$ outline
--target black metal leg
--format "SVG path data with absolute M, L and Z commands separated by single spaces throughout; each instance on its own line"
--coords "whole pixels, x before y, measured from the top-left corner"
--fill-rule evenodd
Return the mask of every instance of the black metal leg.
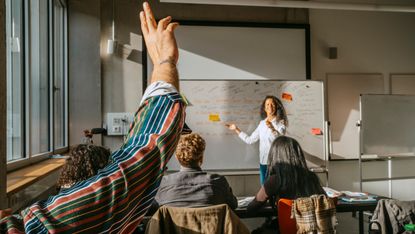
M 359 234 L 363 234 L 364 232 L 363 216 L 363 211 L 359 211 Z

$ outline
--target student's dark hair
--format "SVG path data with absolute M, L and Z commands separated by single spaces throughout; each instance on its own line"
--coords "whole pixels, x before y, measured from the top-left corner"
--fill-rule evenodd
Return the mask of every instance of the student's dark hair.
M 275 175 L 278 182 L 279 182 L 281 191 L 289 191 L 293 194 L 297 194 L 297 197 L 306 196 L 310 196 L 314 194 L 325 194 L 321 187 L 318 177 L 308 169 L 302 148 L 296 140 L 290 137 L 284 136 L 279 136 L 273 142 L 270 149 L 268 159 L 268 176 Z
M 100 146 L 96 146 L 91 144 L 79 144 L 72 149 L 69 156 L 66 161 L 57 183 L 59 187 L 64 187 L 71 186 L 77 182 L 85 180 L 97 174 L 98 170 L 102 169 L 109 163 L 110 159 L 110 151 L 106 148 Z
M 265 110 L 265 103 L 267 99 L 271 99 L 274 103 L 276 108 L 274 115 L 275 114 L 277 118 L 277 121 L 281 121 L 282 120 L 285 126 L 288 126 L 288 120 L 285 109 L 281 101 L 276 97 L 271 95 L 267 95 L 269 96 L 266 96 L 261 105 L 260 112 L 261 118 L 264 119 L 267 117 Z

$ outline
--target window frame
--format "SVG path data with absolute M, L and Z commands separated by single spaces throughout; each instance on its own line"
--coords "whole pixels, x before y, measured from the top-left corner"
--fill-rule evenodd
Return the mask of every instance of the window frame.
M 69 138 L 68 101 L 68 42 L 67 7 L 66 1 L 62 0 L 47 0 L 47 30 L 48 38 L 47 53 L 48 61 L 45 61 L 49 64 L 48 71 L 48 97 L 49 95 L 48 112 L 49 140 L 48 144 L 49 148 L 47 152 L 36 154 L 32 154 L 31 147 L 31 111 L 30 99 L 31 95 L 30 90 L 31 85 L 30 80 L 30 43 L 30 0 L 22 0 L 22 36 L 21 43 L 22 59 L 23 65 L 21 66 L 22 74 L 21 100 L 22 112 L 20 133 L 22 137 L 21 144 L 21 151 L 22 158 L 13 160 L 7 161 L 7 170 L 8 172 L 46 159 L 55 154 L 61 154 L 67 152 L 69 148 L 68 143 Z M 54 13 L 55 1 L 63 8 L 63 37 L 62 45 L 63 49 L 63 62 L 62 73 L 63 84 L 62 91 L 64 92 L 62 105 L 64 105 L 63 126 L 63 146 L 55 149 L 54 108 L 54 83 L 55 79 L 54 74 L 55 65 L 54 56 L 54 48 L 55 44 L 54 37 L 55 30 Z M 9 63 L 7 63 L 7 68 L 9 71 Z M 6 11 L 10 10 L 6 6 Z M 9 38 L 10 34 L 5 36 Z M 6 85 L 7 89 L 10 86 Z M 7 0 L 10 2 L 14 0 Z
M 64 40 L 62 44 L 63 46 L 63 72 L 62 76 L 64 80 L 63 82 L 64 88 L 63 86 L 64 97 L 63 104 L 65 109 L 63 118 L 64 122 L 63 130 L 64 134 L 63 147 L 55 148 L 55 133 L 54 129 L 55 125 L 54 110 L 54 80 L 54 66 L 51 66 L 50 73 L 50 81 L 52 85 L 51 89 L 51 93 L 52 97 L 51 100 L 53 103 L 51 103 L 52 110 L 50 111 L 52 124 L 51 127 L 51 134 L 52 138 L 51 143 L 51 148 L 55 154 L 59 154 L 67 152 L 69 149 L 68 142 L 69 134 L 69 124 L 68 113 L 69 109 L 68 86 L 68 39 L 67 8 L 66 1 L 62 0 L 50 0 L 49 12 L 51 13 L 50 19 L 55 19 L 55 13 L 54 8 L 55 4 L 59 4 L 63 9 L 63 36 L 62 36 Z M 50 43 L 50 60 L 54 62 L 54 50 L 55 46 L 53 38 L 55 34 L 54 27 L 56 22 L 53 20 L 49 20 L 50 33 L 50 39 L 53 43 Z

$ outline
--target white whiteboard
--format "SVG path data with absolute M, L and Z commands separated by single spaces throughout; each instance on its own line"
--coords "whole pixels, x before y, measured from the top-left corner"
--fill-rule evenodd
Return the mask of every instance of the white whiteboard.
M 304 27 L 291 28 L 265 27 L 218 26 L 185 25 L 181 24 L 175 32 L 179 50 L 180 57 L 178 65 L 181 80 L 206 80 L 210 79 L 219 80 L 268 80 L 272 79 L 285 80 L 306 80 L 307 76 L 307 68 L 310 64 L 307 45 L 308 39 L 308 30 Z M 149 61 L 148 66 L 149 75 L 153 67 Z
M 415 155 L 415 96 L 407 95 L 362 95 L 360 100 L 362 125 L 361 130 L 362 154 L 373 154 L 381 156 L 402 156 Z
M 259 112 L 262 101 L 268 95 L 274 95 L 281 99 L 286 109 L 289 123 L 286 134 L 298 140 L 303 148 L 307 153 L 324 160 L 324 135 L 312 135 L 312 129 L 317 128 L 324 132 L 324 112 L 323 83 L 318 81 L 214 81 L 186 80 L 181 82 L 181 91 L 188 99 L 191 104 L 186 111 L 186 122 L 193 131 L 200 134 L 207 142 L 203 165 L 203 169 L 258 169 L 259 159 L 258 144 L 248 145 L 242 142 L 235 133 L 224 127 L 224 122 L 235 122 L 241 129 L 249 134 L 256 128 L 260 120 Z M 168 167 L 174 170 L 178 168 L 177 160 L 170 160 Z M 221 121 L 213 121 L 209 119 L 213 116 L 218 116 Z

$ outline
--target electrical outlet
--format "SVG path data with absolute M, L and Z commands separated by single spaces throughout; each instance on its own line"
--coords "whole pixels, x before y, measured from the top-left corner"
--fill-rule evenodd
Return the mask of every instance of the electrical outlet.
M 130 126 L 133 121 L 134 117 L 133 113 L 124 112 L 121 112 L 117 113 L 107 113 L 106 122 L 107 130 L 107 134 L 110 135 L 118 136 L 125 135 L 128 133 Z
M 120 134 L 121 132 L 121 127 L 119 126 L 114 126 L 112 131 L 115 133 Z

